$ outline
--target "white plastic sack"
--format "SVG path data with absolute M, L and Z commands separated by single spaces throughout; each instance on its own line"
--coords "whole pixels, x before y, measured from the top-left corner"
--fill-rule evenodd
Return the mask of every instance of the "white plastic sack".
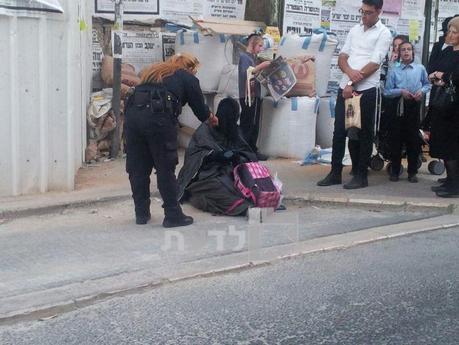
M 104 116 L 111 110 L 112 106 L 112 89 L 104 89 L 104 90 L 92 93 L 91 98 L 90 104 L 88 108 L 87 117 L 90 126 L 94 128 L 97 126 L 96 121 L 100 118 Z
M 338 40 L 335 34 L 322 29 L 314 29 L 312 35 L 300 35 L 293 33 L 289 33 L 283 36 L 280 42 L 278 50 L 278 55 L 288 58 L 292 58 L 307 55 L 311 55 L 315 57 L 316 69 L 316 86 L 317 96 L 322 96 L 326 95 L 328 83 L 330 76 L 331 61 L 335 50 L 338 44 Z
M 335 113 L 336 95 L 331 97 L 324 97 L 320 98 L 319 111 L 317 119 L 316 132 L 316 144 L 321 146 L 323 148 L 327 148 L 332 146 L 332 143 L 334 127 Z
M 194 114 L 192 110 L 189 106 L 190 105 L 185 105 L 182 109 L 182 113 L 180 114 L 178 118 L 180 125 L 192 128 L 192 129 L 196 129 L 201 123 L 201 122 Z M 214 95 L 212 94 L 204 94 L 204 99 L 205 103 L 209 106 L 210 111 L 214 112 Z
M 178 132 L 178 146 L 185 149 L 188 148 L 189 144 L 191 140 L 192 134 L 187 128 L 180 128 Z
M 261 120 L 261 128 L 259 138 L 259 151 L 272 157 L 280 157 L 293 158 L 302 160 L 315 146 L 315 138 L 316 120 L 319 98 L 303 97 L 282 98 L 277 103 L 273 101 L 273 97 L 268 97 L 263 100 Z
M 224 96 L 228 96 L 236 99 L 239 98 L 238 77 L 238 65 L 230 64 L 224 66 L 221 72 L 218 88 L 218 93 Z
M 233 62 L 232 61 L 233 45 L 228 35 L 221 34 L 204 36 L 200 33 L 195 31 L 187 31 L 181 30 L 177 32 L 175 47 L 175 53 L 187 52 L 197 57 L 200 62 L 200 66 L 196 75 L 200 82 L 201 89 L 205 92 L 213 92 L 217 91 L 221 73 L 224 66 Z
M 182 126 L 191 127 L 189 128 L 196 129 L 201 123 L 201 122 L 194 114 L 191 108 L 187 105 L 185 105 L 182 109 L 182 113 L 178 116 L 179 124 Z

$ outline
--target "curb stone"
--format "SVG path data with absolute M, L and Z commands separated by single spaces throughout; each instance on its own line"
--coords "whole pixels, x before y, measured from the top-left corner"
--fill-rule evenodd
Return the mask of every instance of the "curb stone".
M 303 204 L 344 206 L 363 207 L 376 207 L 386 209 L 401 208 L 406 211 L 420 209 L 436 209 L 446 214 L 459 214 L 459 205 L 453 204 L 422 202 L 410 202 L 357 198 L 319 196 L 309 193 L 303 196 L 286 195 L 283 200 L 288 204 L 292 205 Z M 126 192 L 111 196 L 80 199 L 74 201 L 60 202 L 48 205 L 31 207 L 21 207 L 4 210 L 0 210 L 0 219 L 10 219 L 40 215 L 62 212 L 71 208 L 80 208 L 95 205 L 130 200 L 131 196 L 130 192 Z M 152 197 L 160 197 L 159 191 L 157 191 L 151 194 Z

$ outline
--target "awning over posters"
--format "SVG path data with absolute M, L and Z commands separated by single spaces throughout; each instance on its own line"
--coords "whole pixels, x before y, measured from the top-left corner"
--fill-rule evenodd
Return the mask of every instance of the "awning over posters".
M 38 13 L 65 13 L 61 5 L 58 0 L 0 0 L 0 14 L 9 15 L 19 15 L 17 14 L 25 15 L 29 14 L 32 15 Z
M 191 18 L 194 24 L 200 29 L 203 34 L 227 34 L 232 35 L 245 36 L 255 32 L 256 31 L 265 31 L 266 27 L 266 24 L 262 22 L 248 21 L 239 20 L 207 19 L 203 19 L 203 20 Z

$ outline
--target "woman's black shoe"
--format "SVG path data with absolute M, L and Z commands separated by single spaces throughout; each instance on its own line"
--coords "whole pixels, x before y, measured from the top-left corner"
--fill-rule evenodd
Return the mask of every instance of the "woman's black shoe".
M 185 226 L 191 225 L 194 221 L 192 217 L 183 215 L 185 216 L 177 218 L 169 217 L 165 217 L 163 223 L 163 227 L 168 228 L 176 227 Z
M 446 184 L 442 184 L 437 186 L 432 186 L 431 189 L 433 192 L 443 191 L 446 191 L 448 189 L 448 185 Z
M 449 198 L 459 198 L 459 188 L 449 189 L 447 187 L 447 189 L 435 192 L 438 197 Z

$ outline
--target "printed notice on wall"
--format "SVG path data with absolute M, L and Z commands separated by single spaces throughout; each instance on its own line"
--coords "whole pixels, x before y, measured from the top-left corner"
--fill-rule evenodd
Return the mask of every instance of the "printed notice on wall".
M 162 33 L 162 39 L 163 57 L 163 61 L 167 60 L 167 59 L 175 54 L 175 45 L 176 35 L 171 33 Z
M 384 2 L 383 9 L 384 13 L 389 13 L 397 15 L 400 15 L 401 7 L 402 5 L 400 0 L 385 0 Z M 403 0 L 406 1 L 412 1 L 412 0 Z M 414 0 L 413 1 L 417 1 L 418 0 Z
M 163 46 L 161 37 L 159 32 L 153 31 L 123 31 L 122 36 L 122 48 L 123 62 L 128 63 L 134 66 L 136 73 L 139 73 L 144 66 L 154 63 L 163 61 Z
M 209 18 L 234 19 L 244 19 L 245 8 L 246 4 L 246 0 L 205 0 L 204 18 Z
M 404 19 L 418 19 L 420 15 L 424 13 L 425 1 L 426 0 L 404 0 L 403 3 L 401 15 Z
M 312 30 L 321 26 L 321 12 L 322 0 L 286 0 L 284 6 L 283 33 L 290 32 L 301 34 L 308 33 L 312 33 Z
M 342 78 L 343 74 L 341 70 L 338 65 L 338 56 L 337 54 L 332 57 L 332 59 L 330 67 L 330 78 L 328 83 L 327 92 L 330 93 L 337 93 L 339 88 L 339 84 Z
M 446 13 L 450 16 L 454 16 L 455 14 L 459 14 L 459 0 L 439 0 L 439 10 L 440 14 Z M 435 3 L 434 1 L 433 4 Z
M 340 12 L 354 13 L 357 14 L 358 10 L 361 6 L 361 1 L 351 0 L 336 0 L 336 3 L 335 8 Z
M 93 27 L 92 34 L 92 78 L 93 86 L 92 84 L 93 89 L 99 89 L 103 87 L 103 83 L 100 75 L 103 55 L 103 52 L 99 37 L 98 30 Z
M 332 10 L 328 8 L 322 8 L 321 11 L 321 22 L 320 26 L 325 29 L 330 30 L 330 26 L 331 14 Z
M 123 0 L 123 6 L 125 14 L 136 14 L 155 15 L 159 15 L 159 0 Z M 114 13 L 115 4 L 113 0 L 95 0 L 95 13 Z
M 203 10 L 204 10 L 203 1 L 199 0 L 169 0 L 161 2 L 160 14 L 161 18 L 180 24 L 188 25 L 192 26 L 192 20 L 188 17 L 198 18 L 202 18 Z
M 331 31 L 336 34 L 339 42 L 337 49 L 339 51 L 344 44 L 347 36 L 352 27 L 359 23 L 361 17 L 358 13 L 354 14 L 343 12 L 336 10 L 332 15 L 330 26 Z

